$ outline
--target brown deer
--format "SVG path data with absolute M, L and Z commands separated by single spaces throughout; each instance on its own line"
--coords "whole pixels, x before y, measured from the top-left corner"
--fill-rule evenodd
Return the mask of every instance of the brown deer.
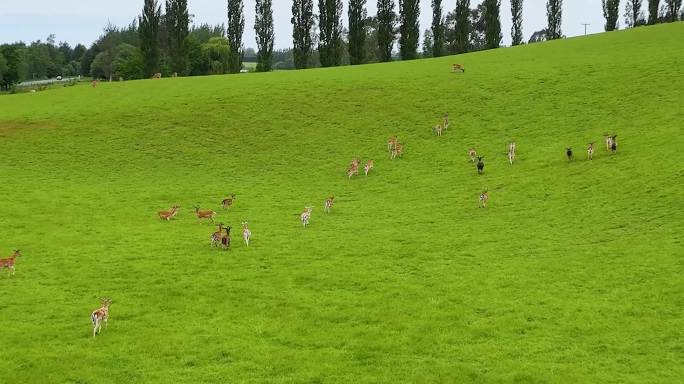
M 305 228 L 309 223 L 310 218 L 312 211 L 312 207 L 305 207 L 305 211 L 300 215 L 300 220 L 302 223 Z
M 324 212 L 329 213 L 330 213 L 332 207 L 334 203 L 334 196 L 332 195 L 326 199 L 324 207 Z
M 452 64 L 452 72 L 461 71 L 463 74 L 465 71 L 465 69 L 463 65 L 461 64 Z
M 176 216 L 179 210 L 180 206 L 173 206 L 170 210 L 166 211 L 160 211 L 159 210 L 158 215 L 161 220 L 165 220 L 169 221 Z
M 403 152 L 404 145 L 397 142 L 394 148 L 391 153 L 391 158 L 394 159 L 397 157 L 402 156 Z
M 595 143 L 591 142 L 593 143 L 589 143 L 587 150 L 587 157 L 589 160 L 593 160 L 594 146 Z
M 223 208 L 223 209 L 227 209 L 231 207 L 236 197 L 235 194 L 231 194 L 230 196 L 222 200 L 221 204 Z
M 218 228 L 218 230 L 212 234 L 210 238 L 211 242 L 211 246 L 217 246 L 220 244 L 222 236 L 223 230 L 223 223 L 219 223 Z
M 351 179 L 352 176 L 357 175 L 358 175 L 358 163 L 352 163 L 348 169 L 347 170 L 347 174 L 349 179 Z
M 472 149 L 469 149 L 468 154 L 471 160 L 471 162 L 475 162 L 475 161 L 477 158 L 477 153 L 475 149 L 474 148 L 470 148 Z
M 214 217 L 216 214 L 216 212 L 212 210 L 200 210 L 200 206 L 195 206 L 195 210 L 198 221 L 200 221 L 203 219 L 209 219 L 213 224 L 214 222 Z
M 479 197 L 479 205 L 481 208 L 485 208 L 489 197 L 488 195 L 488 191 L 486 190 L 482 192 Z
M 449 115 L 450 114 L 446 113 L 443 118 L 443 122 L 442 122 L 444 130 L 445 131 L 447 131 L 449 126 Z
M 391 153 L 398 141 L 397 137 L 390 137 L 387 143 L 387 148 L 389 153 L 390 152 Z
M 101 329 L 102 324 L 103 320 L 107 328 L 108 321 L 109 307 L 112 301 L 110 298 L 106 298 L 101 299 L 102 303 L 101 307 L 93 311 L 91 315 L 91 319 L 93 326 L 93 338 L 99 333 Z
M 15 273 L 15 267 L 16 257 L 21 256 L 21 254 L 20 250 L 14 250 L 12 255 L 6 258 L 4 258 L 0 259 L 0 270 L 5 269 L 5 267 L 8 271 L 8 276 L 12 277 Z
M 150 78 L 155 79 L 160 79 L 162 78 L 162 74 L 160 73 L 156 73 Z
M 440 123 L 436 125 L 433 130 L 436 134 L 438 136 L 442 136 L 443 129 L 443 125 Z
M 374 163 L 372 159 L 371 159 L 365 164 L 364 168 L 365 176 L 367 176 L 370 170 L 374 167 Z

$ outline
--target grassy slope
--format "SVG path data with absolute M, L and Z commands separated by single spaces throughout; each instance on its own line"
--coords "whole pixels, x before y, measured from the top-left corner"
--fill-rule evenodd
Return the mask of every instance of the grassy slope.
M 255 75 L 167 79 L 68 88 L 0 98 L 0 249 L 3 256 L 16 246 L 24 251 L 14 279 L 0 278 L 0 383 L 169 383 L 232 382 L 389 382 L 675 382 L 684 375 L 682 264 L 682 81 L 684 24 L 680 23 L 433 60 Z M 208 248 L 211 225 L 196 223 L 189 209 L 196 203 L 215 208 L 223 195 L 234 191 L 238 197 L 233 211 L 220 213 L 220 220 L 236 227 L 246 218 L 252 223 L 253 247 L 237 242 L 229 253 Z M 90 338 L 89 314 L 104 294 L 113 297 L 111 326 L 96 341 Z M 354 155 L 376 159 L 374 174 L 347 181 L 342 172 Z M 394 133 L 406 143 L 406 157 L 393 163 L 386 158 L 384 142 Z M 477 176 L 465 153 L 471 145 L 487 156 L 485 176 Z M 442 139 L 431 136 L 430 127 L 445 110 L 452 115 L 452 127 Z M 601 134 L 610 131 L 619 133 L 620 153 L 611 157 L 601 146 Z M 177 202 L 184 207 L 175 223 L 158 222 L 154 213 Z M 315 206 L 311 226 L 304 231 L 296 216 L 307 203 Z M 519 162 L 509 167 L 504 155 L 509 138 L 518 141 Z M 328 192 L 339 197 L 332 215 L 324 216 L 321 207 Z M 600 149 L 592 162 L 584 161 L 584 145 L 596 140 Z M 487 209 L 477 209 L 477 195 L 484 186 L 492 192 Z M 575 146 L 579 159 L 569 165 L 564 158 L 564 147 Z M 452 61 L 466 64 L 466 75 L 448 73 Z

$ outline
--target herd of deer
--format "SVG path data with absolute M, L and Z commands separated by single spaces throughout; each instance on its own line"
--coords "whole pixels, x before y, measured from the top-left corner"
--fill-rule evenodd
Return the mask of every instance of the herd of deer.
M 617 152 L 617 148 L 618 144 L 616 139 L 617 135 L 604 134 L 604 143 L 606 147 L 606 150 L 612 152 L 613 154 Z M 593 156 L 595 151 L 594 142 L 588 144 L 587 151 L 587 160 L 593 160 Z M 568 147 L 566 150 L 566 156 L 569 162 L 574 159 L 574 154 L 572 148 Z
M 219 223 L 218 230 L 210 235 L 210 246 L 219 246 L 225 249 L 229 249 L 231 242 L 230 234 L 231 226 L 226 226 L 222 223 Z M 195 214 L 198 222 L 204 220 L 208 220 L 213 224 L 215 224 L 216 211 L 210 209 L 206 210 L 202 210 L 199 206 L 194 206 Z M 165 211 L 158 212 L 158 217 L 162 220 L 170 221 L 172 219 L 178 214 L 180 207 L 176 205 Z M 243 240 L 248 247 L 251 236 L 251 232 L 246 221 L 241 222 L 243 230 Z M 221 201 L 222 209 L 229 209 L 233 204 L 236 198 L 235 194 L 232 194 Z M 225 229 L 225 236 L 223 233 Z

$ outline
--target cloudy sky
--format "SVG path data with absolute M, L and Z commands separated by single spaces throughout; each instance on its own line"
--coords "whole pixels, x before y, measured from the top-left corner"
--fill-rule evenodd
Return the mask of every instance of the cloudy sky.
M 65 41 L 73 45 L 79 43 L 90 44 L 99 36 L 104 26 L 109 22 L 120 26 L 129 24 L 141 11 L 144 0 L 0 0 L 0 43 L 20 41 L 30 42 L 39 39 L 44 40 L 50 34 L 56 34 L 56 41 Z M 575 36 L 584 34 L 582 23 L 589 23 L 588 33 L 597 33 L 603 31 L 603 21 L 600 0 L 565 0 L 563 7 L 563 17 L 562 30 L 566 36 Z M 226 23 L 226 0 L 188 0 L 190 13 L 194 15 L 194 24 L 206 22 L 212 24 Z M 292 45 L 290 17 L 292 0 L 273 0 L 276 48 L 284 48 Z M 546 24 L 545 5 L 547 0 L 525 0 L 523 14 L 525 40 L 535 31 L 542 29 Z M 246 20 L 244 42 L 247 47 L 255 47 L 253 24 L 255 0 L 244 0 Z M 510 1 L 502 0 L 501 19 L 504 45 L 510 44 Z M 422 31 L 431 26 L 431 0 L 421 0 L 421 9 L 420 22 Z M 456 0 L 443 0 L 445 13 L 454 9 Z M 368 14 L 373 15 L 376 11 L 376 0 L 368 0 Z M 347 0 L 342 0 L 345 6 L 343 19 L 346 26 Z M 471 6 L 482 2 L 478 0 L 471 0 Z

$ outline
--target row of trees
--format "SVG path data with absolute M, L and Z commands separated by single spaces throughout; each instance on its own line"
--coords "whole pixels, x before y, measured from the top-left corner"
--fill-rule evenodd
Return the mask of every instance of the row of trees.
M 626 0 L 624 14 L 625 22 L 628 27 L 634 27 L 642 25 L 666 22 L 673 22 L 679 19 L 684 19 L 684 12 L 682 9 L 682 0 L 664 0 L 661 4 L 661 0 L 648 0 L 647 6 L 649 14 L 647 19 L 642 9 L 643 4 L 643 0 Z M 605 31 L 611 31 L 617 29 L 619 16 L 620 0 L 602 0 L 603 15 L 606 20 Z
M 442 0 L 432 0 L 432 27 L 424 32 L 423 49 L 419 55 L 419 0 L 377 0 L 377 15 L 367 16 L 366 0 L 348 0 L 348 31 L 342 27 L 342 0 L 317 0 L 317 15 L 312 0 L 292 0 L 293 48 L 275 51 L 272 0 L 256 0 L 254 25 L 257 50 L 245 49 L 242 40 L 245 24 L 243 0 L 227 0 L 227 25 L 207 25 L 191 26 L 192 19 L 186 0 L 165 0 L 164 13 L 158 0 L 144 0 L 141 16 L 123 29 L 108 24 L 100 38 L 88 48 L 80 44 L 72 48 L 66 43 L 56 43 L 53 34 L 44 42 L 5 44 L 0 46 L 0 87 L 6 89 L 23 80 L 79 75 L 111 79 L 135 79 L 149 77 L 159 72 L 166 76 L 176 73 L 181 76 L 240 72 L 245 58 L 257 62 L 257 71 L 269 71 L 275 68 L 302 68 L 389 61 L 393 60 L 393 50 L 398 40 L 400 59 L 408 60 L 423 56 L 438 56 L 499 47 L 502 37 L 500 18 L 501 0 L 485 0 L 471 10 L 471 0 L 456 0 L 456 8 L 445 13 Z M 625 0 L 625 20 L 628 27 L 678 20 L 682 18 L 682 0 Z M 562 0 L 547 0 L 547 27 L 533 34 L 529 42 L 561 38 Z M 512 19 L 511 37 L 513 45 L 523 44 L 523 0 L 510 0 Z M 602 0 L 607 31 L 618 28 L 620 0 Z M 644 15 L 643 7 L 648 8 L 648 18 Z

